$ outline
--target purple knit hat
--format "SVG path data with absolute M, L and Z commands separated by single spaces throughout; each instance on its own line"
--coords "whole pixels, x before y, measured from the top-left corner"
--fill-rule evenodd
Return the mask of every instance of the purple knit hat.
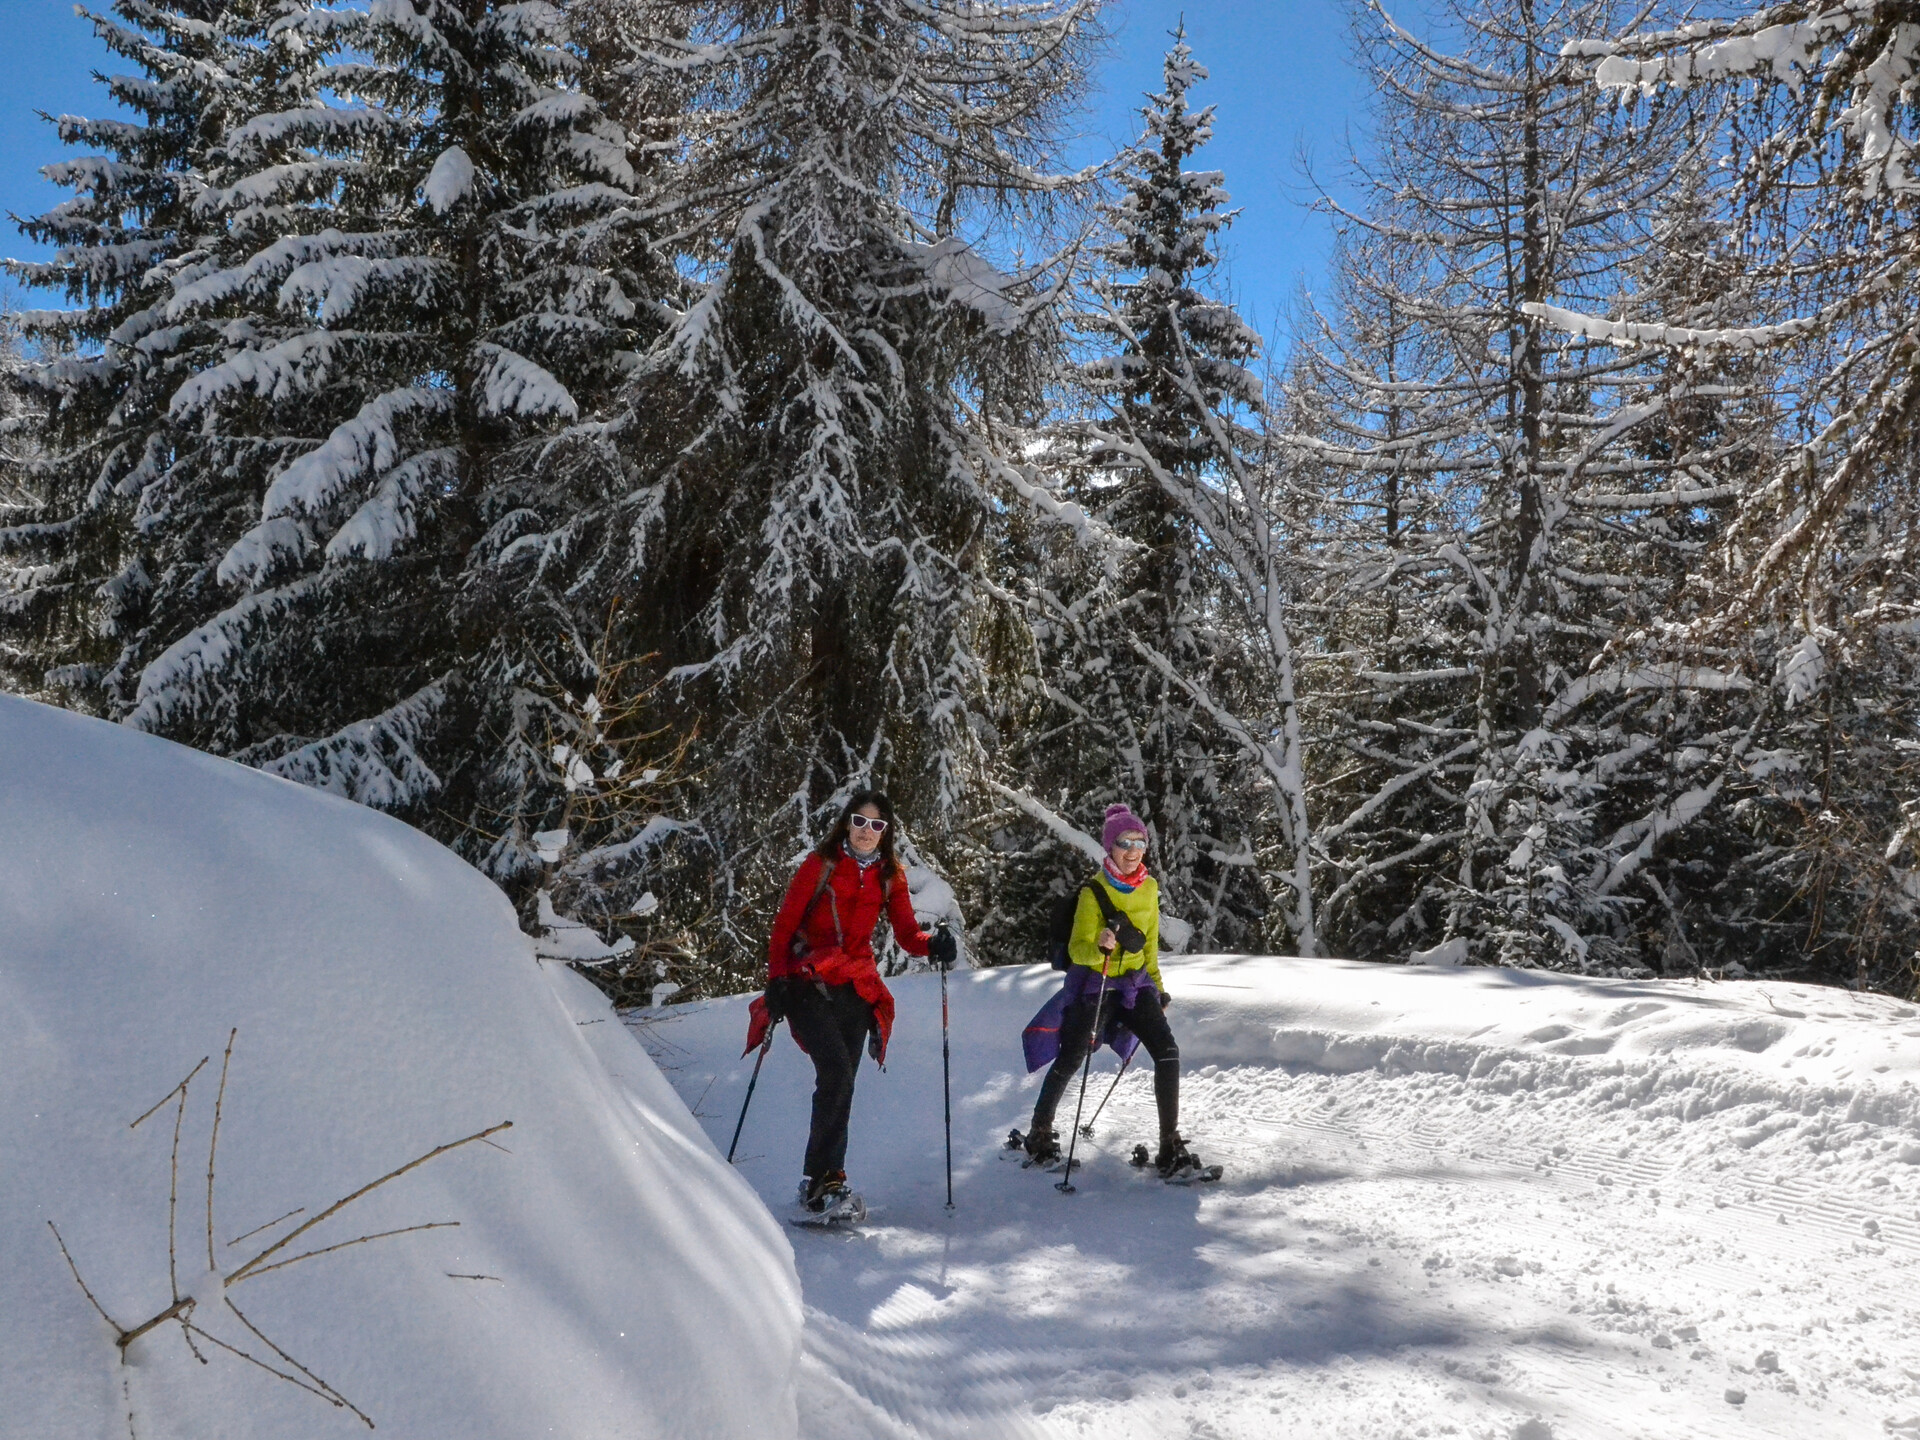
M 1102 848 L 1111 851 L 1116 841 L 1121 835 L 1131 832 L 1137 832 L 1144 836 L 1148 834 L 1147 826 L 1124 804 L 1114 804 L 1106 808 L 1102 834 Z

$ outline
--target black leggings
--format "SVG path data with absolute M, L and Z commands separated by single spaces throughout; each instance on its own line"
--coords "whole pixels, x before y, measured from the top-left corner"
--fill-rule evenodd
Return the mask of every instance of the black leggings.
M 805 1175 L 816 1180 L 832 1171 L 844 1171 L 850 1112 L 859 1060 L 873 1022 L 872 1009 L 851 984 L 829 986 L 810 981 L 795 984 L 786 1010 L 793 1034 L 812 1059 L 816 1072 L 810 1131 L 805 1160 Z
M 1109 992 L 1102 1007 L 1101 1025 L 1114 1018 L 1135 1035 L 1154 1061 L 1154 1090 L 1161 1132 L 1168 1133 L 1177 1129 L 1180 1067 L 1179 1050 L 1155 990 L 1142 987 L 1131 1010 L 1119 1007 L 1119 994 Z M 1086 1057 L 1094 1029 L 1096 996 L 1086 996 L 1066 1008 L 1061 1021 L 1059 1052 L 1043 1081 L 1032 1122 L 1034 1128 L 1052 1127 L 1060 1098 Z

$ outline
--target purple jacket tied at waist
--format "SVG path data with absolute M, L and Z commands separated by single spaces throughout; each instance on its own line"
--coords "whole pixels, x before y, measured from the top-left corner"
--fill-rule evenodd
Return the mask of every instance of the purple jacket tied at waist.
M 1100 993 L 1102 978 L 1096 969 L 1076 964 L 1069 967 L 1062 987 L 1035 1015 L 1021 1035 L 1029 1074 L 1051 1064 L 1059 1053 L 1059 1032 L 1066 1008 L 1083 998 L 1090 1001 Z M 1095 1039 L 1095 1048 L 1104 1043 L 1112 1047 L 1123 1063 L 1129 1059 L 1140 1042 L 1125 1022 L 1141 991 L 1153 989 L 1152 979 L 1143 968 L 1107 978 L 1106 991 L 1109 998 L 1101 1034 Z

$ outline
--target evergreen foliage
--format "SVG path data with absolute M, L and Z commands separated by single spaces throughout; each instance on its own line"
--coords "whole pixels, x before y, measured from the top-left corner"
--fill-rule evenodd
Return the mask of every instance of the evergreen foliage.
M 1217 237 L 1231 220 L 1222 174 L 1188 168 L 1212 134 L 1213 110 L 1192 108 L 1188 95 L 1207 75 L 1179 32 L 1163 63 L 1164 89 L 1148 98 L 1142 137 L 1122 158 L 1074 326 L 1081 414 L 1053 428 L 1048 453 L 1059 487 L 1097 516 L 1121 545 L 1095 550 L 1070 542 L 1043 548 L 1032 576 L 1013 581 L 1023 595 L 1041 679 L 1014 743 L 998 758 L 1002 782 L 1074 815 L 1096 816 L 1113 800 L 1135 804 L 1151 829 L 1153 864 L 1169 906 L 1202 948 L 1245 947 L 1265 938 L 1264 832 L 1273 828 L 1256 791 L 1268 758 L 1255 714 L 1281 703 L 1260 658 L 1268 651 L 1262 602 L 1240 582 L 1264 589 L 1265 568 L 1240 572 L 1236 506 L 1256 492 L 1263 387 L 1249 368 L 1262 353 L 1258 335 L 1205 286 L 1218 261 Z M 1056 846 L 1013 864 L 1016 877 L 1002 907 L 1040 882 L 1055 891 L 1077 882 L 1081 858 Z M 1310 903 L 1277 936 L 1313 948 Z M 1033 929 L 1031 901 L 1019 913 L 1020 928 Z M 1292 870 L 1283 845 L 1280 874 Z
M 22 314 L 22 331 L 39 361 L 14 370 L 14 395 L 39 415 L 32 454 L 14 456 L 17 504 L 0 534 L 0 555 L 17 566 L 0 618 L 7 636 L 10 680 L 30 693 L 57 693 L 91 710 L 122 711 L 142 663 L 153 655 L 152 628 L 177 610 L 177 595 L 205 587 L 198 568 L 173 545 L 153 541 L 154 517 L 173 508 L 172 494 L 218 470 L 223 458 L 173 425 L 168 408 L 177 389 L 220 345 L 218 333 L 167 314 L 174 282 L 205 264 L 213 240 L 199 208 L 209 163 L 227 128 L 245 116 L 248 100 L 233 61 L 258 24 L 258 6 L 221 0 L 123 1 L 88 20 L 109 52 L 133 70 L 106 76 L 103 88 L 121 114 L 101 119 L 66 116 L 55 122 L 59 142 L 83 153 L 45 167 L 49 180 L 73 188 L 72 199 L 20 224 L 23 234 L 55 249 L 50 261 L 8 264 L 15 279 L 55 294 L 71 308 Z
M 1063 140 L 1088 83 L 1106 0 L 121 0 L 88 20 L 128 72 L 104 78 L 112 117 L 56 121 L 68 200 L 20 227 L 53 254 L 9 269 L 63 307 L 0 318 L 0 684 L 178 739 L 397 814 L 449 842 L 507 888 L 544 955 L 589 964 L 624 1002 L 752 985 L 790 867 L 858 785 L 892 791 L 916 898 L 970 916 L 969 953 L 991 962 L 1038 959 L 1047 903 L 1097 863 L 1100 812 L 1124 799 L 1149 821 L 1169 942 L 1634 974 L 1760 971 L 1911 990 L 1920 935 L 1920 525 L 1912 86 L 1920 45 L 1897 0 L 1781 5 L 1680 29 L 1609 0 L 1440 0 L 1414 28 L 1367 0 L 1352 10 L 1375 128 L 1349 204 L 1321 201 L 1338 234 L 1331 286 L 1301 312 L 1277 379 L 1217 279 L 1231 211 L 1223 175 L 1198 167 L 1217 118 L 1194 97 L 1207 72 L 1177 33 L 1137 141 L 1106 166 L 1068 171 Z
M 981 763 L 984 600 L 977 575 L 1020 495 L 995 421 L 1032 404 L 1048 373 L 1055 333 L 1056 266 L 994 263 L 1019 240 L 1009 222 L 1037 214 L 1076 182 L 1047 168 L 1055 118 L 1074 93 L 1095 4 L 926 6 L 906 0 L 802 0 L 798 3 L 669 6 L 635 73 L 692 79 L 691 142 L 668 183 L 668 218 L 698 284 L 626 389 L 618 425 L 658 503 L 640 592 L 647 644 L 673 666 L 709 783 L 698 815 L 714 849 L 725 908 L 717 941 L 749 968 L 795 858 L 860 785 L 887 786 L 923 846 L 953 831 Z

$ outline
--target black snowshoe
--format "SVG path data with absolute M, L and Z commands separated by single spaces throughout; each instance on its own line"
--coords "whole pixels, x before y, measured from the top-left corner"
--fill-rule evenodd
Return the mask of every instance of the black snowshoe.
M 1204 1164 L 1188 1147 L 1183 1137 L 1171 1132 L 1162 1136 L 1158 1153 L 1150 1157 L 1146 1144 L 1135 1145 L 1130 1161 L 1135 1167 L 1145 1169 L 1150 1165 L 1165 1183 L 1185 1185 L 1218 1181 L 1224 1172 L 1220 1164 Z
M 1051 1128 L 1037 1128 L 1027 1134 L 1015 1128 L 1009 1132 L 1005 1146 L 1006 1151 L 1021 1153 L 1021 1168 L 1040 1168 L 1054 1173 L 1065 1167 L 1066 1159 Z M 1072 1163 L 1074 1169 L 1079 1169 L 1083 1162 L 1076 1157 Z

